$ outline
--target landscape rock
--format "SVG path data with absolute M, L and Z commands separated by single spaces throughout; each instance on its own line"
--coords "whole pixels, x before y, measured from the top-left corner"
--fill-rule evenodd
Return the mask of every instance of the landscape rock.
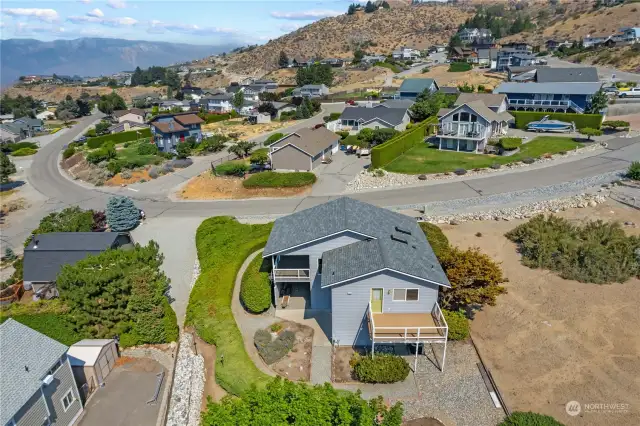
M 172 391 L 166 425 L 169 426 L 198 426 L 200 423 L 200 410 L 205 381 L 204 370 L 204 358 L 200 355 L 195 354 L 193 348 L 193 336 L 188 333 L 183 333 L 180 338 L 180 346 L 175 367 Z

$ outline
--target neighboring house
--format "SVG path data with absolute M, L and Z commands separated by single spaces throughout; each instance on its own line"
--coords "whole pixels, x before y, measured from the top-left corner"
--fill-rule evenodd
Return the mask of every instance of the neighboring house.
M 478 49 L 477 51 L 476 62 L 479 66 L 484 67 L 488 67 L 492 69 L 495 69 L 497 65 L 497 57 L 498 49 L 492 48 L 488 48 L 486 49 Z
M 191 110 L 191 101 L 182 101 L 173 99 L 169 100 L 162 101 L 159 105 L 159 111 L 165 112 L 170 111 L 174 109 L 180 109 L 184 112 Z
M 44 123 L 42 119 L 26 117 L 20 117 L 22 118 L 15 119 L 12 124 L 20 127 L 23 132 L 26 136 L 24 137 L 33 137 L 37 133 L 44 131 Z
M 640 27 L 624 27 L 626 28 L 621 28 L 619 33 L 614 36 L 614 41 L 623 43 L 627 43 L 634 44 L 640 41 Z
M 468 46 L 472 51 L 476 52 L 482 49 L 489 49 L 496 48 L 496 46 L 495 39 L 491 38 L 488 38 L 484 39 L 479 39 L 473 42 Z
M 535 81 L 537 70 L 540 66 L 528 66 L 522 67 L 508 66 L 506 70 L 508 82 L 509 81 L 526 82 Z
M 322 160 L 331 156 L 338 151 L 340 137 L 324 127 L 320 127 L 316 129 L 303 128 L 287 135 L 269 146 L 269 156 L 271 160 L 271 165 L 273 170 L 285 170 L 310 171 L 322 163 Z
M 592 35 L 588 35 L 582 39 L 582 44 L 584 48 L 590 47 L 605 43 L 613 38 L 613 34 L 594 34 Z
M 132 108 L 128 110 L 119 110 L 113 111 L 112 115 L 113 119 L 120 123 L 127 121 L 132 122 L 141 123 L 141 124 L 145 122 L 145 118 L 146 114 L 144 110 L 139 108 Z
M 580 82 L 598 82 L 599 80 L 597 69 L 593 67 L 557 68 L 547 67 L 541 67 L 536 69 L 535 76 L 535 81 L 539 83 L 546 83 L 565 82 L 569 83 Z
M 270 103 L 276 108 L 277 112 L 275 117 L 279 119 L 280 118 L 282 113 L 285 112 L 295 111 L 297 106 L 291 103 L 274 101 Z
M 271 122 L 271 118 L 270 114 L 256 112 L 258 113 L 252 113 L 248 118 L 249 123 L 252 124 L 264 124 L 269 123 Z
M 503 48 L 508 48 L 523 52 L 530 53 L 532 52 L 532 46 L 529 44 L 525 42 L 511 42 L 509 43 L 501 44 L 502 49 Z
M 464 28 L 457 33 L 458 36 L 463 43 L 468 44 L 480 39 L 490 39 L 492 36 L 492 32 L 488 29 L 468 28 Z
M 548 51 L 555 51 L 561 47 L 563 46 L 570 47 L 573 43 L 569 41 L 564 41 L 552 39 L 550 39 L 545 42 L 545 49 Z
M 140 103 L 149 104 L 159 104 L 160 102 L 160 96 L 154 93 L 147 93 L 145 94 L 144 94 L 132 97 L 132 102 L 135 106 L 136 105 Z
M 269 92 L 275 92 L 279 87 L 278 83 L 272 80 L 268 79 L 256 79 L 258 80 L 254 80 L 253 84 L 256 85 L 260 85 L 265 87 L 264 91 Z
M 183 142 L 190 137 L 194 137 L 197 143 L 202 140 L 201 125 L 204 121 L 194 113 L 188 112 L 187 113 L 167 114 L 159 115 L 151 119 L 148 123 L 151 127 L 151 131 L 156 144 L 161 151 L 168 152 L 174 149 L 177 144 Z
M 415 60 L 420 58 L 421 54 L 420 50 L 411 47 L 405 46 L 401 46 L 392 52 L 392 56 L 394 59 L 407 60 Z
M 36 119 L 43 120 L 55 119 L 55 113 L 51 111 L 46 110 L 36 114 Z
M 81 388 L 86 385 L 86 391 L 90 394 L 96 389 L 104 384 L 107 377 L 114 367 L 116 361 L 119 357 L 118 351 L 115 340 L 111 339 L 84 339 L 70 346 L 67 353 L 76 382 L 79 388 Z
M 24 250 L 24 270 L 23 277 L 25 290 L 33 290 L 34 295 L 42 299 L 48 299 L 59 296 L 55 283 L 57 276 L 64 265 L 72 265 L 90 255 L 95 255 L 110 249 L 116 249 L 132 243 L 130 236 L 126 233 L 108 232 L 58 232 L 34 235 Z
M 505 95 L 496 94 L 462 93 L 456 101 L 452 109 L 441 109 L 438 113 L 438 129 L 436 133 L 439 149 L 479 153 L 483 152 L 489 139 L 503 135 L 506 131 L 508 124 L 514 118 L 507 112 L 507 104 Z
M 453 47 L 449 54 L 449 58 L 460 61 L 460 60 L 469 61 L 473 61 L 474 52 L 471 48 L 465 47 Z
M 19 127 L 14 126 L 10 125 L 13 123 L 6 123 L 4 124 L 0 124 L 0 143 L 4 143 L 17 142 L 23 139 L 21 132 Z
M 223 94 L 218 94 L 206 97 L 200 99 L 200 106 L 210 113 L 227 113 L 233 110 L 233 101 L 234 95 L 231 93 L 225 93 Z
M 384 128 L 393 129 L 400 131 L 404 131 L 410 120 L 408 109 L 413 103 L 411 100 L 390 100 L 374 107 L 363 106 L 349 107 L 344 109 L 339 119 L 339 125 L 337 130 L 346 130 L 353 134 L 357 133 L 364 128 L 375 129 L 380 129 Z
M 415 100 L 417 96 L 426 90 L 432 93 L 436 92 L 439 88 L 435 80 L 430 78 L 408 78 L 404 79 L 398 91 L 397 96 L 401 99 L 406 99 Z
M 26 425 L 34 425 L 69 426 L 74 424 L 83 411 L 81 399 L 66 352 L 68 347 L 14 320 L 10 317 L 0 327 L 0 387 L 2 394 L 0 401 L 0 424 L 9 426 Z
M 107 131 L 112 134 L 119 133 L 132 130 L 144 129 L 150 127 L 144 123 L 140 123 L 132 121 L 123 121 L 108 127 Z
M 506 71 L 509 66 L 527 66 L 534 65 L 536 58 L 535 56 L 525 51 L 514 48 L 502 48 L 497 52 L 496 61 L 496 71 Z
M 375 343 L 445 343 L 448 329 L 437 301 L 440 287 L 450 288 L 450 284 L 423 232 L 413 218 L 346 197 L 340 198 L 279 218 L 275 222 L 262 256 L 271 262 L 273 270 L 271 276 L 277 311 L 288 302 L 288 309 L 306 309 L 330 315 L 331 327 L 327 327 L 327 336 L 334 345 L 374 348 Z
M 0 123 L 9 123 L 14 121 L 14 116 L 11 112 L 10 114 L 4 114 L 0 115 Z
M 316 85 L 318 84 L 308 84 L 293 90 L 293 96 L 300 97 L 313 98 L 325 96 L 329 95 L 329 89 L 326 85 L 322 84 Z
M 335 68 L 339 68 L 343 67 L 345 62 L 343 59 L 337 58 L 327 58 L 320 61 L 320 63 L 324 65 L 330 65 L 330 66 Z
M 503 82 L 493 92 L 507 95 L 508 110 L 527 111 L 568 112 L 583 113 L 590 106 L 591 98 L 603 85 L 599 82 L 558 82 L 546 83 L 530 82 L 526 83 L 510 82 Z
M 182 94 L 185 96 L 191 96 L 191 98 L 197 102 L 204 94 L 203 89 L 199 87 L 193 86 L 186 86 L 181 89 Z
M 386 56 L 382 55 L 366 55 L 362 58 L 361 62 L 367 64 L 373 64 L 379 62 L 385 62 L 386 60 Z
M 438 90 L 438 92 L 445 94 L 452 95 L 459 95 L 460 93 L 459 89 L 456 87 L 451 87 L 443 86 L 445 87 L 440 87 Z

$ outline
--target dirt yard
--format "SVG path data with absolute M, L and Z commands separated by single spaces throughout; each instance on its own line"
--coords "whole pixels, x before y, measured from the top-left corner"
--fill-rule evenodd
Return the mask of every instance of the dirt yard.
M 497 305 L 478 312 L 472 323 L 473 337 L 484 360 L 489 366 L 510 410 L 542 412 L 567 425 L 640 424 L 640 337 L 637 332 L 640 322 L 640 280 L 634 278 L 623 284 L 600 285 L 564 280 L 551 271 L 529 269 L 521 264 L 515 245 L 505 238 L 504 234 L 523 221 L 497 222 L 468 222 L 457 226 L 445 225 L 443 229 L 453 245 L 464 247 L 478 246 L 485 253 L 501 263 L 509 282 L 505 284 L 508 294 L 499 296 Z M 597 219 L 640 223 L 640 212 L 611 201 L 592 208 L 570 210 L 559 214 L 571 220 L 580 221 Z M 603 409 L 590 410 L 585 404 L 625 404 L 620 412 L 607 412 Z M 570 400 L 582 403 L 582 414 L 571 418 L 565 411 L 565 406 Z M 625 226 L 629 234 L 640 235 L 640 227 Z M 474 236 L 481 231 L 482 237 Z
M 437 66 L 432 67 L 429 72 L 425 73 L 420 72 L 407 76 L 407 78 L 432 78 L 436 80 L 439 86 L 448 86 L 453 87 L 467 83 L 476 86 L 480 84 L 485 86 L 486 89 L 492 89 L 498 86 L 505 79 L 502 76 L 488 72 L 478 70 L 474 70 L 463 72 L 448 72 L 448 65 Z M 399 86 L 403 81 L 399 79 L 394 79 L 393 84 Z
M 2 221 L 11 213 L 28 208 L 29 205 L 24 197 L 20 197 L 20 193 L 19 188 L 16 188 L 7 190 L 0 191 L 0 224 L 2 224 Z
M 296 341 L 292 350 L 283 358 L 270 366 L 273 370 L 281 376 L 293 381 L 310 381 L 312 346 L 314 331 L 311 327 L 294 322 L 288 321 L 282 321 L 282 331 L 289 330 L 295 333 L 296 337 Z
M 291 125 L 293 123 L 286 121 L 282 122 L 276 121 L 264 124 L 258 124 L 252 125 L 246 122 L 243 122 L 243 118 L 238 118 L 214 123 L 206 124 L 201 127 L 204 132 L 210 132 L 227 135 L 234 134 L 238 135 L 234 139 L 246 140 L 265 133 L 284 127 Z
M 277 198 L 307 195 L 311 190 L 311 186 L 295 188 L 262 188 L 248 189 L 243 187 L 242 182 L 243 178 L 213 176 L 209 170 L 191 179 L 177 194 L 178 198 L 185 200 L 239 199 L 250 198 Z
M 148 168 L 141 170 L 130 171 L 131 178 L 125 179 L 120 172 L 111 178 L 105 182 L 105 186 L 118 186 L 131 184 L 140 182 L 142 180 L 148 181 L 152 180 L 149 174 L 150 166 Z
M 228 394 L 221 386 L 216 383 L 215 378 L 216 347 L 205 342 L 196 333 L 189 329 L 194 338 L 195 351 L 204 358 L 205 374 L 205 383 L 202 397 L 201 410 L 206 411 L 208 397 L 211 397 L 215 401 L 219 401 Z
M 343 347 L 337 347 L 336 350 L 332 367 L 332 380 L 336 383 L 345 383 L 356 382 L 350 362 L 351 358 L 356 351 L 357 350 L 351 347 L 341 346 Z

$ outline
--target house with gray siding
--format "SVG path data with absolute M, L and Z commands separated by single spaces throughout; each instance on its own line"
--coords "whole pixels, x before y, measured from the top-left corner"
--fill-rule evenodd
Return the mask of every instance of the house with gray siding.
M 271 162 L 271 166 L 273 170 L 303 171 L 311 171 L 338 152 L 340 137 L 323 126 L 316 129 L 303 128 L 287 135 L 270 145 L 268 155 Z
M 68 347 L 10 318 L 0 325 L 0 387 L 2 394 L 0 401 L 0 425 L 13 426 L 68 426 L 73 424 L 81 414 L 83 410 L 80 394 L 75 381 L 67 353 Z
M 451 286 L 422 230 L 413 218 L 346 197 L 342 197 L 276 220 L 263 254 L 272 264 L 271 279 L 276 310 L 291 309 L 319 310 L 330 313 L 332 325 L 329 338 L 335 345 L 375 348 L 375 343 L 446 343 L 448 328 L 438 304 L 439 288 Z
M 368 128 L 374 130 L 386 128 L 400 131 L 404 131 L 410 121 L 408 110 L 414 102 L 410 100 L 389 100 L 381 104 L 361 106 L 346 107 L 339 118 L 336 129 L 342 131 L 348 131 L 352 134 L 358 133 L 361 129 Z
M 396 95 L 400 99 L 406 99 L 415 100 L 417 96 L 426 91 L 433 93 L 440 89 L 435 80 L 430 78 L 408 78 L 404 79 Z

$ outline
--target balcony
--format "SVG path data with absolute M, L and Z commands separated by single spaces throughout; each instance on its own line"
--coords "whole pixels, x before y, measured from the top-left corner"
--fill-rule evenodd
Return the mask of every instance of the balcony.
M 376 313 L 371 311 L 371 304 L 369 304 L 368 310 L 369 330 L 372 341 L 396 343 L 415 343 L 429 341 L 441 342 L 446 341 L 448 333 L 448 327 L 439 305 L 436 302 L 430 312 L 410 313 Z
M 481 140 L 485 138 L 486 132 L 486 126 L 479 123 L 467 123 L 461 124 L 457 122 L 444 122 L 438 126 L 436 136 L 443 137 L 450 137 L 475 140 Z
M 290 256 L 279 256 L 275 259 L 272 274 L 273 281 L 278 282 L 310 281 L 310 276 L 309 257 L 307 256 L 294 255 Z
M 568 100 L 547 100 L 525 99 L 508 99 L 508 103 L 510 107 L 532 107 L 538 109 L 543 109 L 547 108 L 552 109 L 559 109 L 563 110 L 572 109 L 578 113 L 584 113 L 584 109 L 580 107 L 572 101 Z

